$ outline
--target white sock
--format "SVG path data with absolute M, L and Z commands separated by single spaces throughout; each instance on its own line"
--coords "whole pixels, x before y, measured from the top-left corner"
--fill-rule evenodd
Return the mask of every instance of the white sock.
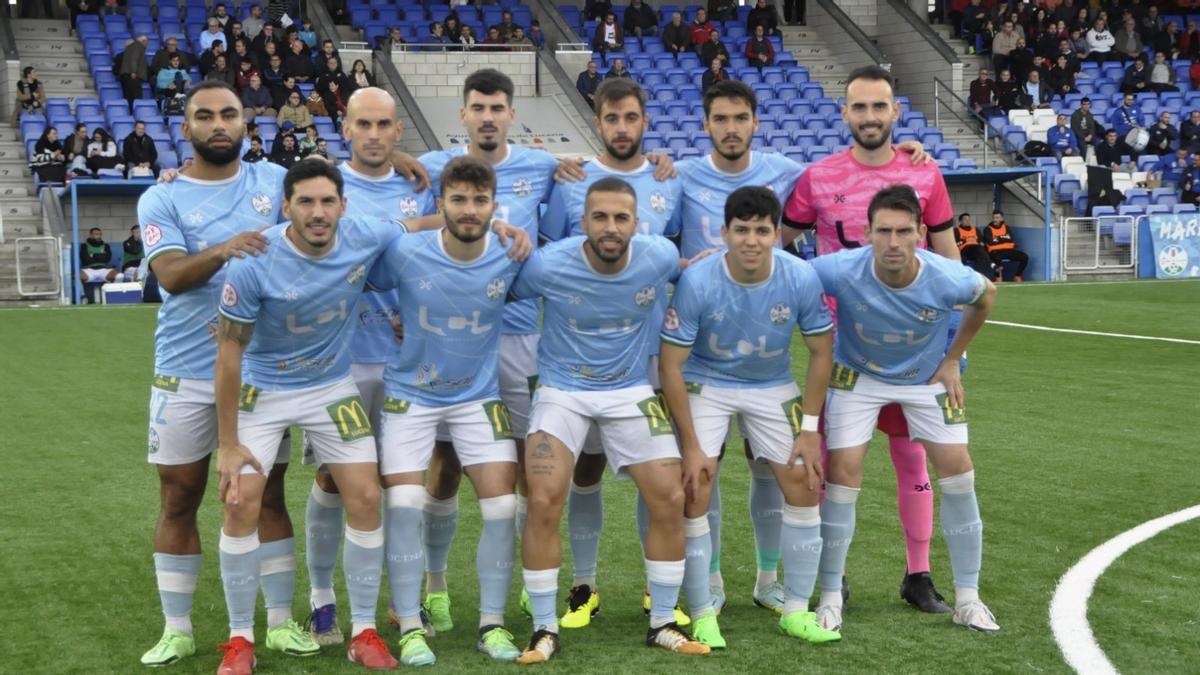
M 769 571 L 758 571 L 755 587 L 755 592 L 760 592 L 765 591 L 768 587 L 777 582 L 777 570 L 771 570 Z
M 808 604 L 806 600 L 785 600 L 784 608 L 782 615 L 785 616 L 797 611 L 801 612 L 808 611 Z
M 480 616 L 479 627 L 481 628 L 488 626 L 504 626 L 504 616 L 497 614 L 481 614 Z
M 724 590 L 724 584 L 722 574 L 718 571 L 709 575 L 709 583 L 710 587 L 717 588 Z
M 253 628 L 239 628 L 230 630 L 230 640 L 237 637 L 241 637 L 253 644 L 255 643 Z
M 374 630 L 376 626 L 375 622 L 361 623 L 354 622 L 352 625 L 352 633 L 351 635 L 352 639 L 368 629 Z
M 311 605 L 314 609 L 323 607 L 327 605 L 336 603 L 336 597 L 333 588 L 324 589 L 312 588 L 310 595 L 310 599 Z
M 189 615 L 177 617 L 165 617 L 165 624 L 167 628 L 190 635 L 193 633 L 192 623 Z
M 979 600 L 978 588 L 955 587 L 955 596 L 956 606 L 961 606 L 967 603 Z
M 267 623 L 268 629 L 274 628 L 286 622 L 292 618 L 292 611 L 291 607 L 281 607 L 277 608 L 267 608 Z
M 447 591 L 446 572 L 427 572 L 426 579 L 426 593 L 444 592 Z
M 409 632 L 409 631 L 422 628 L 420 616 L 406 617 L 400 617 L 400 629 L 402 634 Z
M 820 597 L 820 604 L 831 606 L 838 608 L 842 608 L 842 594 L 840 589 L 836 591 L 822 591 Z
M 587 576 L 583 577 L 577 576 L 573 578 L 573 586 L 588 585 L 594 593 L 597 589 L 595 576 Z

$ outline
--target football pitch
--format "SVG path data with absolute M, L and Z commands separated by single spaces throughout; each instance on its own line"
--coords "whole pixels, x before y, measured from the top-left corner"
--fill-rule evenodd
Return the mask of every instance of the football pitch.
M 896 514 L 894 474 L 879 435 L 869 456 L 848 569 L 852 592 L 841 643 L 814 646 L 780 636 L 774 615 L 753 605 L 754 548 L 747 508 L 748 472 L 737 441 L 723 463 L 723 569 L 729 603 L 719 619 L 730 648 L 707 657 L 679 657 L 642 646 L 647 623 L 639 605 L 644 581 L 631 482 L 605 479 L 606 521 L 598 567 L 603 609 L 588 629 L 564 632 L 561 656 L 540 672 L 1068 673 L 1052 634 L 1047 608 L 1059 578 L 1092 548 L 1141 523 L 1200 503 L 1200 469 L 1197 462 L 1200 345 L 988 325 L 973 344 L 964 381 L 985 543 L 981 592 L 1003 629 L 998 635 L 975 634 L 952 624 L 948 615 L 922 615 L 896 596 L 904 568 L 903 540 Z M 152 371 L 155 306 L 0 310 L 0 348 L 7 377 L 0 395 L 4 496 L 0 503 L 0 565 L 6 621 L 0 645 L 0 673 L 130 673 L 142 670 L 137 658 L 157 640 L 163 626 L 150 553 L 159 490 L 153 469 L 145 463 L 147 402 Z M 1102 574 L 1088 605 L 1088 618 L 1099 647 L 1122 673 L 1196 673 L 1200 659 L 1200 521 L 1192 519 L 1132 548 Z M 1200 281 L 1001 286 L 993 319 L 1020 324 L 1200 341 Z M 466 480 L 448 576 L 456 628 L 430 641 L 442 672 L 494 672 L 516 667 L 492 663 L 474 650 L 478 600 L 473 557 L 481 519 Z M 173 673 L 213 673 L 221 657 L 214 646 L 228 635 L 216 553 L 220 510 L 213 477 L 199 521 L 206 551 L 193 614 L 198 655 L 168 668 Z M 258 673 L 360 673 L 339 647 L 302 660 L 266 650 L 260 602 Z M 308 607 L 302 516 L 312 474 L 294 451 L 287 496 L 297 533 L 298 569 L 295 615 L 301 621 Z M 951 596 L 952 582 L 944 541 L 935 525 L 932 566 L 939 589 Z M 518 561 L 507 618 L 518 645 L 527 642 L 530 625 L 515 606 L 521 569 Z M 344 630 L 349 628 L 346 596 L 340 570 L 335 578 Z M 563 602 L 570 582 L 569 552 L 560 579 Z M 381 634 L 395 647 L 396 637 L 380 613 Z M 798 379 L 805 359 L 797 355 Z

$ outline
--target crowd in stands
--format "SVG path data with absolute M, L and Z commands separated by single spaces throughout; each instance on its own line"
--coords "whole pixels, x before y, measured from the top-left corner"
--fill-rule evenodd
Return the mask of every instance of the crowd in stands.
M 1019 250 L 1006 222 L 1002 211 L 995 209 L 992 214 L 990 222 L 981 230 L 973 224 L 970 213 L 963 213 L 959 216 L 954 235 L 963 263 L 970 266 L 984 276 L 997 282 L 1003 281 L 1004 275 L 1011 265 L 1010 275 L 1014 281 L 1021 282 L 1029 260 L 1028 255 Z
M 476 50 L 499 51 L 510 51 L 514 49 L 544 49 L 545 39 L 538 20 L 532 19 L 528 28 L 514 22 L 513 13 L 507 9 L 503 11 L 499 22 L 487 28 L 487 36 L 481 40 L 470 26 L 463 23 L 457 11 L 452 9 L 441 20 L 430 23 L 428 33 L 415 40 L 405 39 L 400 27 L 394 26 L 389 29 L 387 34 L 375 40 L 378 46 L 385 49 L 401 47 L 406 49 L 410 48 L 422 51 L 471 51 Z
M 84 288 L 84 301 L 89 304 L 97 303 L 96 294 L 102 284 L 125 281 L 139 281 L 141 264 L 144 257 L 144 247 L 141 237 L 140 225 L 133 225 L 130 231 L 130 236 L 122 243 L 122 253 L 119 258 L 115 257 L 110 244 L 104 241 L 102 229 L 96 227 L 90 228 L 87 239 L 79 245 L 79 280 Z

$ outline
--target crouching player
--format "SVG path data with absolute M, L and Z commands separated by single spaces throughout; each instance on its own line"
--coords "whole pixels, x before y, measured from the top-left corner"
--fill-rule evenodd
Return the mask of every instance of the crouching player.
M 739 415 L 756 460 L 769 466 L 784 495 L 782 541 L 784 573 L 784 608 L 779 624 L 782 633 L 812 642 L 839 641 L 839 633 L 820 627 L 807 605 L 815 584 L 822 547 L 819 508 L 822 472 L 817 424 L 832 369 L 832 320 L 824 303 L 819 280 L 809 264 L 774 247 L 779 237 L 780 202 L 769 188 L 747 186 L 734 191 L 725 202 L 722 236 L 728 250 L 691 265 L 681 277 L 661 332 L 660 379 L 680 441 L 683 458 L 687 558 L 684 581 L 696 638 L 713 648 L 725 647 L 710 598 L 708 573 L 712 553 L 707 514 L 720 452 L 733 415 Z M 790 354 L 792 337 L 797 324 L 810 354 L 803 398 L 792 376 Z
M 942 528 L 948 545 L 955 585 L 954 622 L 985 633 L 1000 630 L 992 614 L 979 598 L 978 585 L 982 554 L 982 527 L 975 492 L 959 363 L 970 341 L 982 327 L 995 299 L 995 286 L 971 268 L 916 247 L 926 236 L 918 196 L 908 185 L 894 185 L 878 191 L 868 206 L 868 246 L 818 257 L 812 261 L 826 294 L 838 301 L 835 362 L 825 413 L 825 433 L 830 455 L 826 492 L 821 511 L 821 526 L 825 549 L 819 574 L 823 591 L 816 615 L 823 628 L 838 630 L 842 624 L 840 581 L 855 526 L 855 510 L 868 443 L 882 407 L 893 403 L 900 404 L 910 429 L 911 440 L 925 443 L 939 479 Z M 954 306 L 965 305 L 959 329 L 947 349 L 945 338 Z

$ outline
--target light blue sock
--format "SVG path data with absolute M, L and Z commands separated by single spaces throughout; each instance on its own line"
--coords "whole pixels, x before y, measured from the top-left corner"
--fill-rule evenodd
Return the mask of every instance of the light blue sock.
M 155 552 L 153 556 L 163 614 L 169 626 L 183 624 L 189 626 L 194 594 L 201 565 L 202 556 L 198 554 L 186 555 L 176 555 Z M 191 633 L 190 629 L 184 632 Z
M 393 605 L 398 615 L 403 618 L 419 617 L 421 582 L 425 566 L 425 555 L 420 540 L 426 494 L 422 486 L 405 485 L 385 489 L 387 508 L 385 516 L 386 536 L 386 563 Z
M 513 524 L 516 508 L 516 495 L 509 494 L 480 500 L 480 507 L 483 523 L 477 551 L 476 562 L 480 588 L 480 613 L 503 616 L 505 610 L 512 577 L 515 551 L 515 536 Z
M 272 627 L 291 617 L 296 579 L 295 539 L 290 537 L 285 539 L 268 542 L 261 542 L 259 550 L 260 572 L 259 581 L 264 600 L 264 604 L 268 611 L 268 627 Z
M 769 465 L 763 462 L 751 461 L 749 465 L 751 476 L 749 495 L 749 506 L 756 547 L 756 558 L 757 570 L 763 572 L 773 572 L 777 570 L 781 558 L 780 541 L 782 521 L 783 496 L 776 479 Z
M 707 519 L 711 542 L 711 556 L 709 570 L 709 574 L 720 574 L 721 536 L 721 521 L 722 515 L 720 487 L 718 477 L 714 477 Z
M 594 588 L 598 559 L 599 540 L 603 526 L 603 502 L 601 481 L 591 486 L 581 487 L 572 483 L 568 497 L 568 534 L 573 563 L 574 584 L 587 583 Z
M 221 577 L 229 616 L 230 629 L 252 629 L 254 625 L 254 612 L 258 591 L 260 568 L 260 545 L 257 531 L 243 537 L 231 537 L 222 531 L 219 544 Z
M 515 526 L 516 541 L 521 541 L 523 538 L 523 533 L 527 516 L 528 508 L 527 497 L 517 494 L 516 499 Z
M 820 508 L 816 506 L 806 507 L 795 507 L 784 504 L 781 535 L 784 571 L 784 591 L 785 603 L 784 614 L 807 610 L 807 602 L 813 593 L 822 551 Z
M 637 499 L 636 519 L 639 538 L 644 552 L 650 526 L 650 517 L 648 507 L 639 492 Z
M 820 510 L 821 525 L 820 530 L 823 547 L 820 558 L 819 569 L 819 578 L 822 591 L 840 591 L 848 550 L 854 534 L 856 515 L 856 502 L 859 492 L 859 488 L 852 488 L 827 482 L 825 495 Z
M 458 516 L 457 495 L 446 500 L 439 500 L 427 495 L 423 507 L 423 535 L 425 572 L 443 573 L 447 570 L 450 547 L 456 531 Z
M 356 627 L 360 625 L 367 627 L 374 626 L 380 588 L 384 550 L 384 528 L 380 527 L 372 531 L 362 531 L 346 526 L 345 531 L 345 541 L 344 570 L 351 611 L 351 618 Z
M 556 612 L 559 568 L 554 568 L 543 570 L 523 569 L 523 580 L 530 599 L 534 629 L 543 629 L 558 633 L 558 625 Z
M 650 624 L 653 629 L 674 621 L 674 608 L 678 603 L 678 595 L 685 576 L 686 560 L 670 561 L 654 561 L 648 559 L 644 560 L 648 588 L 651 600 Z
M 974 474 L 973 470 L 960 475 L 939 479 L 942 530 L 949 549 L 955 588 L 978 588 L 981 565 L 983 529 L 974 487 Z
M 333 579 L 336 562 L 343 535 L 343 508 L 340 494 L 323 492 L 314 482 L 307 500 L 305 529 L 306 543 L 306 561 L 312 592 L 311 604 L 315 607 L 334 603 Z
M 683 586 L 686 593 L 691 616 L 695 619 L 712 613 L 713 608 L 709 580 L 710 559 L 712 555 L 712 551 L 708 517 L 702 516 L 695 518 L 685 518 L 684 522 L 686 559 Z

